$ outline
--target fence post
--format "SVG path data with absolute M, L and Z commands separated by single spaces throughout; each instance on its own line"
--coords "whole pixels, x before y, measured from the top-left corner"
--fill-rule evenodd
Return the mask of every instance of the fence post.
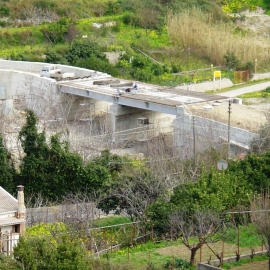
M 92 236 L 92 234 L 90 231 L 90 252 L 93 253 L 94 253 L 94 240 Z
M 146 225 L 144 224 L 143 232 L 144 234 L 143 240 L 144 238 L 144 243 L 146 243 Z
M 151 240 L 153 243 L 153 224 L 151 224 Z
M 238 245 L 237 252 L 236 261 L 239 261 L 240 259 L 240 230 L 239 225 L 237 226 L 238 232 L 238 236 L 237 247 Z
M 105 244 L 106 249 L 107 247 L 107 241 L 106 228 L 104 228 L 103 233 L 104 240 Z M 101 241 L 101 243 L 102 243 L 102 242 Z
M 110 250 L 112 254 L 112 236 L 113 238 L 112 227 L 110 231 L 111 234 L 110 239 L 110 243 L 111 249 Z
M 202 260 L 202 249 L 203 245 L 201 243 L 200 245 L 200 263 Z M 200 243 L 201 241 L 201 236 L 200 238 Z
M 133 239 L 133 227 L 131 224 L 130 233 L 130 246 L 134 245 L 133 244 L 132 237 Z
M 224 256 L 224 239 L 222 242 L 222 247 L 221 260 L 221 266 L 223 266 Z
M 128 246 L 128 264 L 130 260 L 129 251 L 130 248 Z
M 172 227 L 172 222 L 170 225 L 170 240 L 172 243 L 173 238 Z

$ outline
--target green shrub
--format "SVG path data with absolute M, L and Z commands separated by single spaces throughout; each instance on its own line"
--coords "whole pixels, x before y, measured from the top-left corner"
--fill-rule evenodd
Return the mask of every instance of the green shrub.
M 106 59 L 105 55 L 102 51 L 100 46 L 95 42 L 87 39 L 86 39 L 82 41 L 75 41 L 72 46 L 72 47 L 67 54 L 66 58 L 69 63 L 72 64 L 76 63 L 80 58 L 85 59 L 90 58 L 88 57 L 94 56 L 97 58 L 102 59 Z
M 135 20 L 135 17 L 133 13 L 125 13 L 123 17 L 122 18 L 123 23 L 127 25 L 133 25 Z
M 173 263 L 169 260 L 167 260 L 164 266 L 165 269 L 183 269 L 187 270 L 192 269 L 192 268 L 189 263 L 189 262 L 186 261 L 179 258 L 175 258 Z
M 10 24 L 6 21 L 4 21 L 0 20 L 0 27 L 5 27 L 9 25 Z
M 239 66 L 239 62 L 240 62 L 238 58 L 237 57 L 234 52 L 227 51 L 225 55 L 224 54 L 225 62 L 226 66 L 230 69 L 235 69 Z
M 0 7 L 0 17 L 8 17 L 10 14 L 10 9 L 6 6 L 4 5 Z
M 62 54 L 57 53 L 48 51 L 47 53 L 46 51 L 46 62 L 50 63 L 59 64 L 68 64 L 68 62 Z
M 107 73 L 113 76 L 118 77 L 119 75 L 119 73 L 115 67 L 109 63 L 107 59 L 102 59 L 96 57 L 96 56 L 92 56 L 89 58 L 85 59 L 81 58 L 79 59 L 75 62 L 75 66 L 79 67 L 84 68 L 95 70 Z
M 37 1 L 33 2 L 33 5 L 38 8 L 45 9 L 52 9 L 54 8 L 56 4 L 54 2 L 45 0 L 35 0 Z
M 268 93 L 270 93 L 270 87 L 267 87 L 264 91 Z

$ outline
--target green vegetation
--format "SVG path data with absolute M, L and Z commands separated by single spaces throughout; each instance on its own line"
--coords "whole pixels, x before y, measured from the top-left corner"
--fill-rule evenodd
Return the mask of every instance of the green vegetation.
M 248 225 L 250 226 L 238 226 L 238 228 L 231 228 L 226 231 L 221 237 L 223 238 L 226 243 L 228 243 L 236 245 L 238 244 L 238 233 L 239 235 L 239 241 L 240 247 L 244 247 L 253 248 L 259 246 L 261 246 L 262 242 L 262 239 L 257 236 L 259 235 L 256 235 L 256 228 L 251 224 Z
M 9 0 L 2 3 L 0 14 L 4 19 L 0 21 L 6 27 L 0 28 L 0 57 L 17 60 L 42 61 L 73 65 L 103 71 L 115 76 L 139 80 L 156 84 L 174 86 L 182 83 L 206 81 L 212 79 L 213 70 L 206 72 L 184 73 L 177 76 L 171 74 L 213 66 L 224 66 L 223 75 L 232 78 L 231 74 L 226 71 L 231 68 L 238 69 L 248 68 L 252 72 L 254 59 L 258 60 L 257 70 L 268 68 L 269 59 L 261 53 L 268 44 L 264 38 L 259 44 L 252 34 L 238 28 L 237 34 L 231 20 L 232 20 L 224 11 L 236 12 L 246 9 L 252 9 L 256 6 L 269 7 L 268 1 L 252 1 L 232 0 L 225 3 L 213 0 L 208 1 L 204 0 L 198 1 L 189 0 L 181 1 L 146 1 L 120 0 L 114 1 L 96 0 L 89 3 L 82 0 L 76 1 L 75 8 L 73 2 L 47 1 L 38 1 L 30 0 L 19 3 Z M 99 52 L 95 58 L 93 52 L 82 51 L 79 55 L 77 50 L 81 43 L 85 43 L 85 36 L 90 44 L 101 52 L 110 51 L 126 51 L 116 66 L 111 65 Z M 229 55 L 237 61 L 232 65 L 232 59 L 228 60 Z M 76 55 L 73 60 L 71 56 L 75 50 Z M 100 27 L 94 27 L 92 23 L 99 24 Z M 197 30 L 191 27 L 201 25 Z M 206 32 L 211 39 L 205 37 Z M 42 56 L 46 54 L 46 60 Z M 181 24 L 177 23 L 181 20 Z
M 230 269 L 234 267 L 241 266 L 252 262 L 263 261 L 268 260 L 268 256 L 267 255 L 263 255 L 261 256 L 257 256 L 251 259 L 242 259 L 238 261 L 233 263 L 228 263 L 227 265 L 227 263 L 223 265 L 223 269 Z
M 0 135 L 0 165 L 1 163 L 0 170 L 0 174 L 1 176 L 0 181 L 0 185 L 3 187 L 5 187 L 5 189 L 11 191 L 14 189 L 13 182 L 13 178 L 15 174 L 15 169 L 13 161 L 11 155 L 7 150 L 5 147 L 2 136 L 1 132 Z
M 190 268 L 182 259 L 158 255 L 157 248 L 183 243 L 191 252 L 189 264 L 194 264 L 196 253 L 204 243 L 222 239 L 235 244 L 237 233 L 234 228 L 242 222 L 238 214 L 231 225 L 232 216 L 223 214 L 234 209 L 249 209 L 252 198 L 259 198 L 260 194 L 266 195 L 269 188 L 270 160 L 268 128 L 264 126 L 257 141 L 251 146 L 251 153 L 244 160 L 230 161 L 227 171 L 218 171 L 212 166 L 221 155 L 212 149 L 203 153 L 196 169 L 192 168 L 193 160 L 185 161 L 162 153 L 162 162 L 157 163 L 151 159 L 137 160 L 128 156 L 121 157 L 104 150 L 99 156 L 85 163 L 80 155 L 71 151 L 67 142 L 61 140 L 60 134 L 55 134 L 46 139 L 46 131 L 38 132 L 38 119 L 32 111 L 26 111 L 26 124 L 21 129 L 18 139 L 23 149 L 22 158 L 15 167 L 12 155 L 7 151 L 2 137 L 0 137 L 0 185 L 13 194 L 18 183 L 24 185 L 26 196 L 39 193 L 53 204 L 62 202 L 62 196 L 73 193 L 82 194 L 95 201 L 98 207 L 107 213 L 111 211 L 118 213 L 124 212 L 129 218 L 119 216 L 96 220 L 91 226 L 101 227 L 138 220 L 147 225 L 144 229 L 153 232 L 157 240 L 172 238 L 177 241 L 156 243 L 137 243 L 134 239 L 142 231 L 131 226 L 121 230 L 114 229 L 92 232 L 91 236 L 77 232 L 83 228 L 90 228 L 86 220 L 76 224 L 39 225 L 29 229 L 14 250 L 14 260 L 0 258 L 0 269 L 30 269 L 64 269 L 71 265 L 70 269 L 140 269 L 168 269 L 172 266 Z M 257 69 L 269 68 L 270 58 L 263 53 L 268 46 L 268 41 L 262 38 L 259 43 L 250 32 L 235 28 L 232 18 L 225 12 L 238 12 L 244 9 L 253 9 L 258 4 L 270 11 L 268 1 L 255 1 L 231 0 L 222 6 L 220 1 L 209 0 L 159 1 L 128 0 L 106 1 L 54 1 L 34 0 L 22 1 L 0 0 L 0 57 L 25 61 L 43 61 L 77 66 L 106 72 L 116 76 L 164 85 L 174 86 L 183 83 L 211 80 L 213 71 L 222 67 L 222 76 L 232 78 L 233 70 L 244 69 L 254 72 L 253 60 L 258 59 Z M 99 248 L 104 244 L 121 244 L 123 248 L 115 252 L 107 252 L 100 261 L 89 259 L 89 237 L 95 237 Z M 241 245 L 251 248 L 260 244 L 259 238 L 251 236 L 245 227 L 241 227 Z M 122 52 L 116 65 L 110 64 L 105 56 L 104 51 Z M 259 93 L 263 97 L 269 97 L 269 88 Z M 257 230 L 263 240 L 269 236 Z M 66 235 L 67 230 L 73 232 Z M 224 232 L 225 227 L 230 229 Z
M 28 109 L 26 117 L 26 123 L 19 133 L 19 138 L 25 155 L 20 166 L 20 172 L 16 175 L 15 180 L 16 183 L 26 186 L 25 192 L 29 195 L 33 192 L 38 192 L 43 196 L 52 201 L 62 200 L 61 196 L 73 192 L 84 192 L 86 189 L 90 195 L 92 191 L 98 192 L 98 190 L 110 177 L 108 170 L 104 167 L 99 166 L 92 162 L 84 165 L 81 157 L 77 154 L 70 152 L 67 143 L 61 142 L 59 136 L 53 135 L 50 139 L 50 143 L 46 142 L 45 132 L 38 133 L 37 126 L 38 123 L 37 118 L 33 112 Z M 13 184 L 14 188 L 17 184 Z
M 270 97 L 270 87 L 267 87 L 267 88 L 261 91 L 257 91 L 253 92 L 240 95 L 239 97 L 244 99 L 253 98 L 265 98 Z
M 101 218 L 94 220 L 94 227 L 98 227 L 111 226 L 119 224 L 122 224 L 131 222 L 131 220 L 127 217 L 122 216 L 118 215 L 120 216 L 111 216 L 103 218 Z
M 269 152 L 248 155 L 244 160 L 230 161 L 229 168 L 222 172 L 211 169 L 202 168 L 200 174 L 195 181 L 189 181 L 174 188 L 173 193 L 168 191 L 162 177 L 154 172 L 147 160 L 139 161 L 113 155 L 108 151 L 103 151 L 100 156 L 85 164 L 84 165 L 78 155 L 70 152 L 67 144 L 61 141 L 56 135 L 51 136 L 50 143 L 45 142 L 45 133 L 37 131 L 37 119 L 32 111 L 27 111 L 25 125 L 18 134 L 25 154 L 19 167 L 20 171 L 16 171 L 6 163 L 7 170 L 3 170 L 0 180 L 0 185 L 7 189 L 14 187 L 18 184 L 25 185 L 27 195 L 38 192 L 54 203 L 60 199 L 59 194 L 64 195 L 71 192 L 85 192 L 85 186 L 87 186 L 88 195 L 95 194 L 99 200 L 99 207 L 105 211 L 125 211 L 129 216 L 131 220 L 149 220 L 156 236 L 161 238 L 166 237 L 173 223 L 173 237 L 181 237 L 187 247 L 198 246 L 194 249 L 190 248 L 193 257 L 200 246 L 194 234 L 187 234 L 179 224 L 185 224 L 187 230 L 203 226 L 207 233 L 206 236 L 217 238 L 223 221 L 219 217 L 222 213 L 241 206 L 249 207 L 251 198 L 269 189 Z M 125 246 L 135 245 L 135 242 L 130 240 L 130 234 L 138 236 L 139 230 L 130 226 L 123 231 L 119 230 L 106 230 L 106 238 L 115 243 L 120 243 Z M 42 225 L 34 227 L 29 231 L 32 235 L 43 234 L 56 234 L 61 230 L 66 230 L 65 224 L 53 227 Z M 116 217 L 97 221 L 95 226 L 101 226 L 129 222 L 129 218 Z M 257 238 L 253 238 L 243 229 L 243 237 L 247 242 L 241 240 L 244 246 L 252 247 L 259 244 Z M 34 245 L 41 246 L 40 240 L 26 240 L 21 244 L 27 249 Z M 150 257 L 160 265 L 169 258 L 162 258 L 153 251 Z M 103 233 L 97 231 L 91 234 L 101 245 Z M 235 231 L 231 230 L 227 232 L 228 241 L 235 241 Z M 2 149 L 2 159 L 7 161 L 9 156 L 3 144 Z M 42 248 L 46 248 L 49 243 L 47 239 L 42 242 Z M 120 259 L 113 253 L 110 257 L 111 261 Z M 145 264 L 151 263 L 143 251 Z M 210 234 L 210 228 L 214 228 L 215 236 Z M 61 243 L 66 244 L 65 239 L 56 239 Z M 7 183 L 5 178 L 13 179 L 12 183 Z M 20 251 L 19 257 L 25 256 L 24 251 Z M 202 231 L 199 235 L 201 239 L 206 232 Z M 78 251 L 75 244 L 74 254 Z M 71 226 L 72 230 L 79 229 Z M 135 258 L 140 257 L 136 252 Z M 171 162 L 169 167 L 175 166 Z M 189 262 L 193 264 L 192 257 Z M 125 253 L 121 248 L 120 253 Z M 228 223 L 232 217 L 228 217 Z M 237 218 L 237 224 L 241 220 Z M 32 253 L 38 258 L 38 254 Z M 79 224 L 82 229 L 83 224 Z M 52 255 L 51 259 L 55 260 Z
M 175 258 L 172 256 L 166 255 L 162 255 L 158 253 L 158 249 L 171 246 L 176 246 L 181 245 L 180 241 L 175 242 L 163 242 L 157 244 L 149 242 L 148 243 L 139 245 L 133 248 L 120 249 L 120 250 L 104 256 L 104 258 L 108 259 L 111 263 L 117 263 L 121 265 L 130 265 L 134 269 L 149 269 L 150 266 L 154 269 L 169 269 L 170 265 L 173 265 L 173 260 L 175 260 L 174 265 L 177 270 L 176 266 L 182 266 L 184 267 L 179 269 L 195 269 L 190 266 L 188 262 L 179 258 Z
M 24 267 L 29 267 L 26 269 L 36 269 L 33 267 L 48 267 L 60 267 L 55 269 L 63 269 L 59 266 L 65 267 L 72 259 L 79 263 L 73 269 L 150 269 L 171 269 L 172 265 L 176 269 L 196 269 L 189 265 L 187 261 L 172 255 L 162 255 L 159 251 L 164 248 L 183 247 L 182 240 L 153 242 L 149 241 L 145 244 L 141 243 L 136 243 L 113 252 L 109 251 L 104 254 L 99 258 L 89 257 L 89 252 L 82 247 L 87 246 L 87 237 L 81 232 L 78 236 L 75 230 L 67 232 L 66 226 L 60 223 L 54 224 L 41 224 L 28 228 L 26 236 L 21 239 L 20 243 L 15 249 L 14 256 L 15 260 L 11 261 L 7 258 L 0 258 L 0 268 L 9 264 L 12 268 L 12 264 L 18 267 L 13 269 L 21 269 Z M 248 247 L 252 248 L 260 246 L 260 239 L 254 236 L 251 231 L 255 228 L 247 228 L 241 226 L 240 231 L 240 247 Z M 226 243 L 236 244 L 238 234 L 237 230 L 232 228 L 226 234 L 222 236 Z M 259 257 L 255 257 L 251 260 L 241 260 L 237 263 L 225 265 L 224 268 L 229 269 L 233 266 L 254 261 L 267 259 L 266 255 Z M 96 233 L 95 240 L 102 236 L 106 239 L 114 239 L 119 232 L 108 230 L 114 234 L 108 234 L 101 230 L 100 233 Z M 191 241 L 195 242 L 195 238 Z

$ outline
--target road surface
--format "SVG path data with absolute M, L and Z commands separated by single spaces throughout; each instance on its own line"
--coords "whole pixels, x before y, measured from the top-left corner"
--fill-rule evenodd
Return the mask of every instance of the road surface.
M 217 94 L 221 96 L 232 97 L 236 97 L 243 94 L 252 92 L 259 91 L 266 89 L 268 87 L 270 87 L 270 80 L 269 82 L 265 82 L 252 85 L 244 87 L 234 90 L 229 91 L 227 92 L 219 93 Z

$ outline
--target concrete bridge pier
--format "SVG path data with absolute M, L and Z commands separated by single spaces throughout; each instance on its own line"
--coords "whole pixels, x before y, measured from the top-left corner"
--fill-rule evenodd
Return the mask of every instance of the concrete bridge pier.
M 163 113 L 155 112 L 148 110 L 141 109 L 117 104 L 110 105 L 109 113 L 111 114 L 111 121 L 112 141 L 115 142 L 120 140 L 129 140 L 144 141 L 152 139 L 160 133 L 167 133 L 172 132 L 172 125 L 175 115 L 171 115 Z
M 175 156 L 179 156 L 184 159 L 188 158 L 192 155 L 193 151 L 194 144 L 193 143 L 193 132 L 192 119 L 192 115 L 187 114 L 183 106 L 179 106 L 178 108 L 177 106 L 177 114 L 175 119 L 173 122 L 173 144 L 174 154 Z

